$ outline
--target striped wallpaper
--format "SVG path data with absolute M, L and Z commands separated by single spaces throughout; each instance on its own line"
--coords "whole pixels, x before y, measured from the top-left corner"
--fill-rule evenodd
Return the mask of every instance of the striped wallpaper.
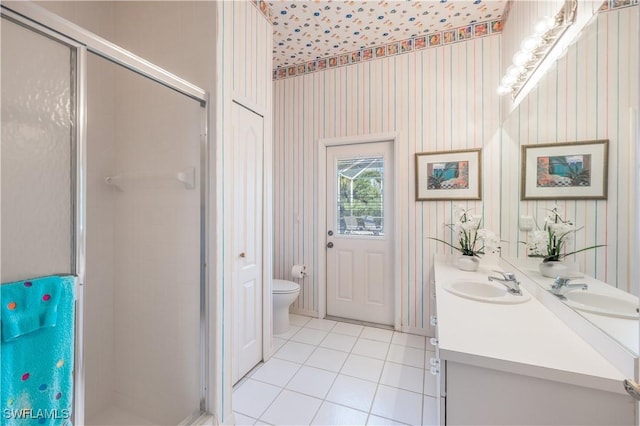
M 526 144 L 609 139 L 608 199 L 600 201 L 561 201 L 560 205 L 582 230 L 577 232 L 574 244 L 575 249 L 597 244 L 606 244 L 606 248 L 591 250 L 572 256 L 584 272 L 625 290 L 632 290 L 638 295 L 638 284 L 632 272 L 635 260 L 631 251 L 637 243 L 637 237 L 632 233 L 639 188 L 632 181 L 633 169 L 637 161 L 637 140 L 631 134 L 631 108 L 635 108 L 636 118 L 638 109 L 638 33 L 639 7 L 628 7 L 618 10 L 603 12 L 585 29 L 579 41 L 569 48 L 568 52 L 519 106 L 511 114 L 505 123 L 503 142 L 503 193 L 501 223 L 501 236 L 512 243 L 503 253 L 507 255 L 526 257 L 525 247 L 514 242 L 526 239 L 526 233 L 518 231 L 518 216 L 524 214 L 543 217 L 553 202 L 519 200 L 519 180 L 511 177 L 519 176 L 521 157 L 520 146 Z
M 223 2 L 216 2 L 217 8 L 217 84 L 215 94 L 211 94 L 215 103 L 215 122 L 210 125 L 215 134 L 210 138 L 212 142 L 211 157 L 211 184 L 215 193 L 216 200 L 209 217 L 214 224 L 209 240 L 216 246 L 211 247 L 211 262 L 215 264 L 215 277 L 209 277 L 215 285 L 215 294 L 209 294 L 210 314 L 220 326 L 214 336 L 216 340 L 212 347 L 215 352 L 215 368 L 210 375 L 210 382 L 214 389 L 212 399 L 219 421 L 226 424 L 232 421 L 231 397 L 233 384 L 231 379 L 232 363 L 232 298 L 233 253 L 232 248 L 234 221 L 232 209 L 234 192 L 233 171 L 230 165 L 232 136 L 232 105 L 234 101 L 244 105 L 264 116 L 264 135 L 266 161 L 265 170 L 267 175 L 271 169 L 272 101 L 271 66 L 272 38 L 273 30 L 271 24 L 259 8 L 265 2 Z M 265 200 L 271 200 L 270 176 L 265 177 Z M 270 274 L 269 254 L 265 254 L 264 261 Z M 270 205 L 265 210 L 266 217 L 270 222 Z M 270 238 L 265 238 L 265 246 L 271 246 Z
M 316 250 L 323 249 L 323 240 L 314 239 L 318 206 L 315 194 L 317 171 L 316 156 L 318 139 L 397 132 L 400 155 L 395 164 L 400 169 L 401 191 L 395 217 L 401 222 L 400 255 L 401 319 L 403 330 L 429 333 L 428 319 L 430 312 L 430 273 L 433 253 L 449 251 L 425 236 L 447 237 L 443 224 L 451 221 L 453 202 L 415 202 L 414 154 L 418 152 L 439 151 L 467 148 L 483 148 L 483 201 L 461 203 L 484 216 L 488 228 L 499 230 L 500 187 L 499 183 L 500 155 L 499 137 L 500 103 L 496 90 L 500 77 L 500 35 L 494 35 L 469 41 L 366 62 L 276 81 L 274 85 L 274 278 L 288 278 L 292 264 L 306 263 L 310 274 L 300 281 L 302 294 L 294 304 L 295 312 L 315 314 L 318 310 L 316 273 L 322 266 L 314 263 Z

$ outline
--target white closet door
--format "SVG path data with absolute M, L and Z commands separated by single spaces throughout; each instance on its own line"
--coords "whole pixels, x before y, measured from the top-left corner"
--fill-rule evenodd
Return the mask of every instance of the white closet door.
M 237 382 L 262 359 L 262 322 L 263 290 L 262 273 L 263 173 L 263 117 L 238 104 L 233 103 L 233 168 L 234 172 L 233 191 L 233 230 L 233 253 L 233 319 L 234 334 L 233 339 L 233 383 Z

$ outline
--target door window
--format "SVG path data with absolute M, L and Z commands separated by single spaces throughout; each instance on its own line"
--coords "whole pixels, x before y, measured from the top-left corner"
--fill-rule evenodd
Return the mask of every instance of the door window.
M 337 202 L 337 216 L 338 222 L 336 226 L 340 235 L 379 236 L 384 235 L 384 163 L 384 159 L 381 155 L 343 159 L 338 160 L 336 169 L 338 185 Z

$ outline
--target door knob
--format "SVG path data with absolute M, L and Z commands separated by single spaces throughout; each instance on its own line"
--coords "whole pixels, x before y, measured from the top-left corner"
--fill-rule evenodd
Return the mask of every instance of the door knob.
M 241 252 L 239 256 L 239 257 L 244 258 L 246 257 L 246 253 L 245 252 Z
M 334 244 L 332 242 L 328 242 L 327 245 L 328 248 L 333 248 Z

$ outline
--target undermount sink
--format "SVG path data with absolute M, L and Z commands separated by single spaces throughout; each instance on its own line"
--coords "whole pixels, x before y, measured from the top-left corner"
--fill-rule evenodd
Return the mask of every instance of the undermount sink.
M 505 304 L 514 304 L 526 302 L 531 298 L 528 294 L 516 295 L 508 293 L 507 288 L 500 284 L 495 284 L 490 282 L 470 281 L 455 281 L 442 286 L 449 292 L 455 295 L 466 298 L 488 303 Z
M 575 309 L 604 316 L 637 320 L 640 316 L 637 311 L 638 307 L 638 303 L 630 300 L 587 291 L 572 291 L 564 295 L 566 299 L 566 303 Z

